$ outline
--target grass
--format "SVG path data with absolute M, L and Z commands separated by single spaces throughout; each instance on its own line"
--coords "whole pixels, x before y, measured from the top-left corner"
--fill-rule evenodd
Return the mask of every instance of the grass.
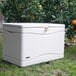
M 63 59 L 55 60 L 56 61 L 51 61 L 49 64 L 43 63 L 36 65 L 26 67 L 22 68 L 19 67 L 13 64 L 12 64 L 5 62 L 2 61 L 2 37 L 0 37 L 0 76 L 76 76 L 76 46 L 68 47 L 70 48 L 65 49 L 65 57 Z

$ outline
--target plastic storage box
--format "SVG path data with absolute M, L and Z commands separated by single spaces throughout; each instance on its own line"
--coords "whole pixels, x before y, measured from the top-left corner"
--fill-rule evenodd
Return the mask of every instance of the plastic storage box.
M 59 24 L 43 23 L 4 23 L 3 26 L 3 60 L 16 64 L 22 67 L 26 66 L 40 63 L 45 62 L 51 61 L 52 60 L 59 59 L 64 57 L 64 37 L 65 25 L 63 24 Z

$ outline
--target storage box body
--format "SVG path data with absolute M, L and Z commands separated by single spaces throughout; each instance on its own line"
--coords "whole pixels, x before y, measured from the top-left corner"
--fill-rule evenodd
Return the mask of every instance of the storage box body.
M 62 58 L 64 57 L 64 34 L 65 26 L 63 24 L 59 24 L 43 23 L 4 23 L 3 26 L 3 60 L 5 60 L 18 65 L 22 67 L 26 66 L 40 63 L 49 61 Z

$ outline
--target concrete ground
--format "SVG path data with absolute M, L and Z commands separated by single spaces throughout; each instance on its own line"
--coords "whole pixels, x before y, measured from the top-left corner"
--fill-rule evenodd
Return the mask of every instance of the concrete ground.
M 2 29 L 2 23 L 5 21 L 1 20 L 0 23 L 0 29 Z
M 4 20 L 3 21 L 4 18 L 1 12 L 0 13 L 0 31 L 2 28 L 2 24 Z

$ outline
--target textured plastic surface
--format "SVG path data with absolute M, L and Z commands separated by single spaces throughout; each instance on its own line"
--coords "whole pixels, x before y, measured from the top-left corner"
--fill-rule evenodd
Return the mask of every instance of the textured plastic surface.
M 62 58 L 64 57 L 64 34 L 65 26 L 66 25 L 62 24 L 57 25 L 55 23 L 53 27 L 53 24 L 49 23 L 50 24 L 46 23 L 47 24 L 42 23 L 23 23 L 25 24 L 21 23 L 17 24 L 18 23 L 10 23 L 12 24 L 8 23 L 9 24 L 5 23 L 2 25 L 4 25 L 3 28 L 3 60 L 5 60 L 18 65 L 22 67 L 26 66 L 40 63 L 49 61 Z M 39 26 L 37 25 L 39 24 Z

